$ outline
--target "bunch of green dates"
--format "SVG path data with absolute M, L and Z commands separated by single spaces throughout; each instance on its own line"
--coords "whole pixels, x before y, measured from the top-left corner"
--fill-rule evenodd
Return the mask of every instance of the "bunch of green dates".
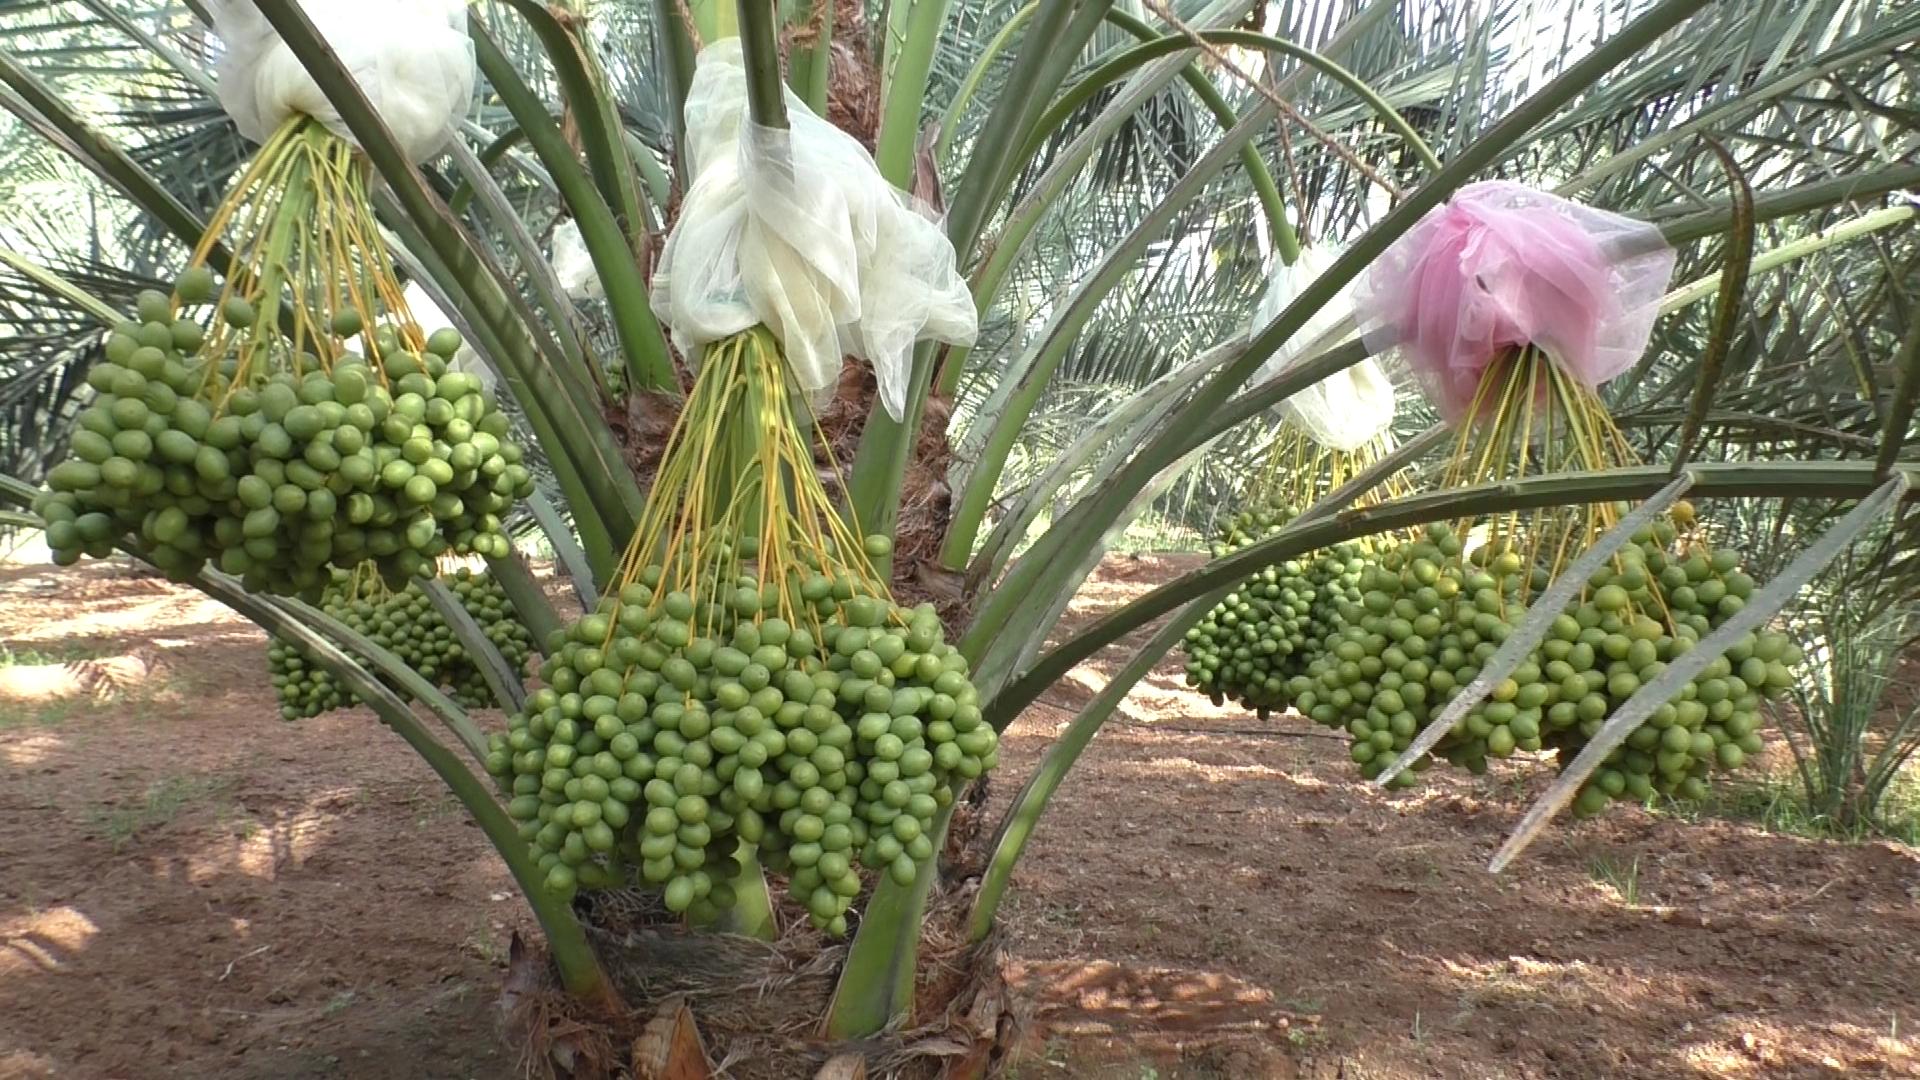
M 1256 570 L 1187 632 L 1181 645 L 1186 656 L 1185 680 L 1218 704 L 1230 699 L 1263 715 L 1290 705 L 1289 683 L 1317 658 L 1344 605 L 1359 601 L 1359 579 L 1366 565 L 1364 549 L 1355 544 L 1343 544 Z M 1263 504 L 1233 517 L 1212 547 L 1216 558 L 1273 535 L 1296 516 L 1288 509 Z
M 470 373 L 447 369 L 461 342 L 457 331 L 440 330 L 413 352 L 389 325 L 365 332 L 370 357 L 343 350 L 325 365 L 309 352 L 261 347 L 258 334 L 237 335 L 252 356 L 209 355 L 202 326 L 181 316 L 167 294 L 151 290 L 138 296 L 138 320 L 114 328 L 87 379 L 97 396 L 80 415 L 69 459 L 52 469 L 38 507 L 56 563 L 70 565 L 84 556 L 103 557 L 121 542 L 174 576 L 188 576 L 210 563 L 239 578 L 249 590 L 318 598 L 333 571 L 372 561 L 396 589 L 413 576 L 432 576 L 435 558 L 444 553 L 502 555 L 511 547 L 501 522 L 515 500 L 532 494 L 533 479 L 490 392 Z M 187 305 L 212 299 L 212 277 L 201 268 L 181 277 L 175 295 Z M 229 299 L 215 314 L 231 328 L 252 330 L 261 316 L 243 301 Z M 333 329 L 344 339 L 362 334 L 359 315 L 336 316 Z
M 1755 587 L 1735 552 L 1696 542 L 1673 552 L 1671 525 L 1646 529 L 1588 581 L 1584 594 L 1554 619 L 1548 635 L 1525 661 L 1454 725 L 1433 750 L 1434 757 L 1473 771 L 1517 751 L 1554 751 L 1563 764 L 1577 756 L 1613 712 L 1743 606 Z M 1526 597 L 1546 588 L 1549 575 L 1512 552 L 1482 548 L 1463 558 L 1461 540 L 1448 526 L 1434 525 L 1421 540 L 1391 550 L 1362 574 L 1360 603 L 1349 606 L 1321 656 L 1287 687 L 1291 704 L 1313 721 L 1348 732 L 1352 759 L 1369 779 L 1384 770 L 1431 720 L 1474 680 L 1526 611 Z M 1758 730 L 1762 702 L 1787 690 L 1799 653 L 1783 634 L 1749 634 L 1665 703 L 1608 758 L 1576 798 L 1576 813 L 1595 814 L 1614 799 L 1644 801 L 1656 792 L 1690 800 L 1705 796 L 1711 771 L 1736 769 L 1762 748 Z M 1408 771 L 1396 783 L 1415 782 Z
M 768 869 L 787 876 L 789 891 L 823 932 L 844 934 L 849 906 L 862 891 L 861 866 L 909 884 L 935 852 L 935 820 L 962 784 L 996 765 L 998 736 L 983 718 L 965 659 L 947 642 L 932 607 L 904 609 L 847 581 L 815 572 L 787 596 L 749 575 L 724 580 L 700 597 L 661 588 L 659 567 L 652 567 L 551 642 L 540 688 L 493 742 L 487 765 L 510 797 L 509 807 L 555 892 L 638 884 L 662 890 L 667 908 L 705 924 L 735 905 L 740 851 L 753 851 Z
M 500 707 L 481 669 L 416 580 L 399 591 L 374 590 L 378 595 L 357 595 L 351 575 L 337 572 L 320 599 L 322 610 L 400 658 L 403 663 L 468 708 Z M 500 585 L 489 574 L 462 567 L 441 579 L 517 675 L 524 672 L 534 649 L 532 639 Z M 271 682 L 280 701 L 283 719 L 299 719 L 358 704 L 357 696 L 322 668 L 306 661 L 297 648 L 276 638 L 270 641 L 267 654 Z

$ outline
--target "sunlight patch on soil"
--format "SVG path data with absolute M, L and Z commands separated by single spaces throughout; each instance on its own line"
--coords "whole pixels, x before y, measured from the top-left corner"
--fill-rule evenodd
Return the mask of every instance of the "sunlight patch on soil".
M 100 928 L 88 917 L 72 907 L 62 906 L 0 920 L 0 941 L 6 946 L 0 952 L 0 976 L 10 977 L 27 972 L 50 973 L 66 967 L 76 955 L 84 950 Z
M 1054 1032 L 1081 1035 L 1152 1032 L 1170 1035 L 1183 1031 L 1275 1030 L 1288 1027 L 1297 1019 L 1276 1004 L 1273 992 L 1228 973 L 1157 965 L 1070 961 L 1014 962 L 1007 968 L 1010 983 L 1034 998 L 1036 1014 Z
M 51 1077 L 57 1074 L 53 1060 L 24 1050 L 10 1050 L 0 1049 L 0 1076 L 27 1078 Z
M 60 749 L 66 740 L 58 736 L 45 733 L 34 733 L 10 739 L 0 745 L 0 755 L 11 768 L 22 769 L 38 764 Z
M 265 825 L 249 820 L 231 836 L 212 841 L 185 857 L 186 879 L 195 884 L 209 884 L 236 873 L 271 882 L 276 880 L 284 869 L 303 866 L 312 854 L 331 838 L 337 826 L 339 805 L 355 793 L 352 788 L 336 788 L 307 799 L 304 806 Z
M 1510 1006 L 1551 1007 L 1558 999 L 1578 1000 L 1590 989 L 1605 987 L 1613 996 L 1615 1005 L 1625 1005 L 1648 993 L 1650 986 L 1617 979 L 1617 974 L 1599 970 L 1584 961 L 1544 961 L 1516 955 L 1500 961 L 1472 962 L 1440 957 L 1438 965 L 1455 985 L 1460 1001 L 1474 1005 L 1496 1002 Z
M 1064 677 L 1066 681 L 1083 689 L 1090 693 L 1097 693 L 1104 688 L 1108 681 L 1102 673 L 1083 666 L 1072 670 Z
M 1699 1075 L 1720 1078 L 1764 1078 L 1782 1075 L 1885 1076 L 1920 1076 L 1920 1057 L 1911 1043 L 1889 1033 L 1891 1029 L 1875 1032 L 1851 1023 L 1835 1023 L 1827 1030 L 1833 1040 L 1812 1047 L 1796 1039 L 1794 1029 L 1782 1025 L 1731 1017 L 1697 1026 L 1694 1037 L 1676 1050 L 1674 1057 Z M 1834 1042 L 1845 1043 L 1845 1051 Z
M 1138 720 L 1147 721 L 1154 717 L 1172 715 L 1187 718 L 1210 714 L 1224 716 L 1233 714 L 1224 709 L 1211 709 L 1208 701 L 1199 697 L 1179 679 L 1148 678 L 1141 681 L 1133 687 L 1121 704 L 1121 709 Z M 1083 665 L 1070 671 L 1062 681 L 1073 690 L 1083 692 L 1088 699 L 1105 689 L 1110 681 L 1108 672 L 1090 665 Z
M 115 605 L 92 605 L 69 609 L 57 620 L 44 620 L 26 631 L 12 636 L 22 643 L 71 639 L 111 638 L 133 633 L 150 633 L 159 628 L 233 619 L 232 611 L 217 602 L 194 592 L 189 592 L 157 595 L 143 600 Z
M 1238 764 L 1226 765 L 1200 762 L 1186 756 L 1159 756 L 1142 763 L 1132 771 L 1142 775 L 1191 774 L 1211 782 L 1219 783 L 1251 778 L 1287 779 L 1291 775 L 1282 769 L 1256 764 Z
M 65 698 L 91 698 L 103 701 L 113 695 L 128 692 L 156 680 L 159 671 L 155 665 L 138 656 L 90 657 L 61 663 L 39 664 L 13 664 L 0 668 L 0 702 L 15 707 L 24 707 Z

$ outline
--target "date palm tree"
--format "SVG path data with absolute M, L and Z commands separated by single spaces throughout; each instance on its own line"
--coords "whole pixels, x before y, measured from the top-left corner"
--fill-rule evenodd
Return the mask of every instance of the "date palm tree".
M 932 894 L 967 896 L 967 933 L 984 939 L 1029 835 L 1086 744 L 1136 681 L 1248 570 L 1346 539 L 1477 513 L 1593 502 L 1700 497 L 1807 500 L 1825 507 L 1766 595 L 1773 607 L 1909 497 L 1904 445 L 1920 380 L 1914 204 L 1920 146 L 1912 63 L 1920 6 L 1895 0 L 1816 0 L 1791 6 L 1720 0 L 1568 0 L 1556 5 L 1375 0 L 1145 0 L 898 0 L 885 6 L 612 0 L 595 6 L 483 0 L 470 22 L 485 87 L 447 156 L 411 166 L 293 0 L 256 0 L 341 112 L 384 184 L 379 207 L 403 260 L 493 369 L 536 448 L 544 483 L 525 527 L 543 532 L 584 597 L 610 581 L 651 479 L 628 468 L 619 418 L 678 395 L 670 346 L 648 310 L 646 261 L 673 222 L 685 177 L 678 130 L 696 42 L 741 35 L 761 116 L 776 116 L 782 82 L 817 112 L 858 124 L 887 180 L 938 200 L 982 323 L 972 349 L 919 348 L 903 420 L 875 406 L 861 424 L 843 495 L 868 529 L 890 533 L 939 496 L 934 541 L 909 571 L 943 584 L 989 720 L 1002 729 L 1071 666 L 1144 626 L 1158 628 L 1054 743 L 986 845 L 977 881 L 929 864 L 914 883 L 873 886 L 819 1023 L 832 1038 L 868 1037 L 903 1022 L 912 1008 L 923 919 Z M 1349 510 L 1386 467 L 1342 488 L 1267 539 L 1217 558 L 1062 638 L 1064 606 L 1118 533 L 1143 514 L 1231 499 L 1271 405 L 1366 356 L 1357 341 L 1309 354 L 1264 382 L 1255 373 L 1337 290 L 1464 182 L 1508 175 L 1655 223 L 1682 255 L 1668 315 L 1644 361 L 1606 393 L 1646 466 L 1463 488 L 1427 481 L 1415 495 Z M 19 121 L 0 135 L 8 223 L 0 228 L 0 462 L 31 480 L 57 459 L 106 321 L 190 249 L 247 149 L 213 102 L 203 14 L 194 3 L 18 0 L 0 5 L 0 101 Z M 476 719 L 439 695 L 416 694 L 443 730 L 434 730 L 381 680 L 416 687 L 393 656 L 300 602 L 251 595 L 211 570 L 194 583 L 308 652 L 363 697 L 460 797 L 525 890 L 568 991 L 592 1000 L 612 993 L 575 910 L 545 892 L 506 814 L 469 759 L 484 742 Z M 1334 267 L 1270 323 L 1246 326 L 1271 266 L 1327 239 L 1346 245 Z M 559 219 L 578 222 L 606 298 L 576 302 L 556 286 L 544 253 Z M 1446 443 L 1431 411 L 1407 394 L 1391 469 L 1429 466 Z M 516 559 L 495 566 L 536 634 L 562 622 Z M 1585 773 L 1576 763 L 1527 828 L 1535 829 Z M 929 433 L 943 450 L 934 475 L 915 467 Z M 1728 644 L 1715 636 L 1692 655 L 1703 664 Z M 1638 698 L 1608 726 L 1630 728 Z

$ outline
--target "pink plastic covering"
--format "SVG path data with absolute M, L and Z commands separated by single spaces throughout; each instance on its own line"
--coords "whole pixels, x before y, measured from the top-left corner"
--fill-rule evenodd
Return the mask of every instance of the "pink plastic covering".
M 1394 244 L 1364 275 L 1354 297 L 1365 343 L 1376 353 L 1398 345 L 1442 415 L 1457 421 L 1470 407 L 1484 369 L 1503 349 L 1533 344 L 1590 387 L 1596 387 L 1632 366 L 1644 352 L 1676 257 L 1654 226 L 1502 180 L 1466 185 Z

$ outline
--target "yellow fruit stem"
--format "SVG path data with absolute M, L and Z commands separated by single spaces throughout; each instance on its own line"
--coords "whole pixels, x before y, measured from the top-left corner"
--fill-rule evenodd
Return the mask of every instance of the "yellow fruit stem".
M 1322 446 L 1294 424 L 1282 421 L 1275 433 L 1262 464 L 1247 492 L 1250 501 L 1277 502 L 1297 512 L 1312 506 L 1328 492 L 1336 491 L 1375 466 L 1393 451 L 1386 433 L 1349 452 Z M 1356 506 L 1373 505 L 1411 492 L 1403 471 L 1386 478 L 1354 501 Z
M 426 336 L 409 309 L 369 198 L 367 161 L 359 151 L 311 118 L 295 115 L 269 137 L 217 207 L 187 266 L 206 266 L 214 244 L 231 234 L 233 254 L 212 302 L 216 313 L 198 354 L 208 363 L 201 390 L 205 395 L 216 379 L 218 361 L 232 355 L 236 371 L 214 405 L 216 413 L 224 412 L 233 392 L 266 367 L 301 374 L 308 351 L 326 372 L 348 347 L 334 332 L 334 316 L 350 311 L 358 317 L 361 348 L 376 378 L 389 385 L 378 327 L 390 328 L 400 349 L 420 360 Z M 254 308 L 254 323 L 242 329 L 230 325 L 219 315 L 236 299 Z M 278 314 L 284 302 L 292 325 L 280 327 Z
M 1530 475 L 1574 471 L 1601 472 L 1640 464 L 1639 458 L 1592 387 L 1586 386 L 1546 351 L 1531 345 L 1506 351 L 1487 366 L 1459 428 L 1444 482 L 1453 487 L 1519 481 Z M 1525 567 L 1544 567 L 1552 577 L 1559 574 L 1571 556 L 1619 522 L 1620 508 L 1613 503 L 1551 509 L 1510 512 L 1485 520 L 1486 543 L 1492 550 L 1509 549 L 1519 555 Z M 1464 537 L 1475 523 L 1464 519 L 1455 526 Z M 1524 580 L 1520 591 L 1523 603 L 1532 590 Z M 1615 567 L 1625 569 L 1618 556 Z
M 349 600 L 365 600 L 376 603 L 383 602 L 392 596 L 392 592 L 373 561 L 363 561 L 348 572 L 345 594 Z
M 883 598 L 890 596 L 866 555 L 858 526 L 841 517 L 819 476 L 807 430 L 825 442 L 809 416 L 804 427 L 798 412 L 806 406 L 793 389 L 786 363 L 769 331 L 758 327 L 707 346 L 691 394 L 669 437 L 644 514 L 623 558 L 612 594 L 637 581 L 648 566 L 661 567 L 662 579 L 652 591 L 651 607 L 658 608 L 669 592 L 683 592 L 698 600 L 731 584 L 748 558 L 740 554 L 741 540 L 752 537 L 756 577 L 778 590 L 778 615 L 793 624 L 818 623 L 810 606 L 796 605 L 792 587 L 814 569 L 828 576 L 852 578 L 864 593 Z

